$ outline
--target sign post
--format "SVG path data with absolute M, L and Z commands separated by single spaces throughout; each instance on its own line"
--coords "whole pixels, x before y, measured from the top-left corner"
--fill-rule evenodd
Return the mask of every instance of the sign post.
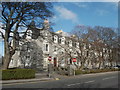
M 52 59 L 51 55 L 50 57 L 49 55 L 48 60 L 51 61 Z
M 48 58 L 49 63 L 48 66 L 48 76 L 50 79 L 51 75 L 51 70 L 52 66 L 51 68 L 51 63 L 50 63 L 52 59 L 52 57 L 50 55 Z
M 74 77 L 75 75 L 75 62 L 77 61 L 76 58 L 72 58 L 74 59 L 72 60 L 74 63 Z

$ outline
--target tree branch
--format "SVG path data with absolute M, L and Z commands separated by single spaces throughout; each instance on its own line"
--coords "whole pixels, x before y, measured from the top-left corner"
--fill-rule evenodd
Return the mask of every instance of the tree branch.
M 3 32 L 0 31 L 2 38 L 5 39 Z
M 4 14 L 5 8 L 2 4 L 3 7 L 2 14 L 2 15 L 6 22 L 8 21 L 8 20 Z

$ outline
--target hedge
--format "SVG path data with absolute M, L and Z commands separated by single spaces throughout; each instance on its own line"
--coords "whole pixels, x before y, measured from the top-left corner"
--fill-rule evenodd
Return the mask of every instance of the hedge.
M 95 70 L 86 70 L 84 71 L 80 70 L 76 70 L 75 73 L 76 75 L 83 74 L 96 73 L 104 72 L 115 71 L 120 71 L 120 69 L 97 69 Z
M 35 70 L 29 69 L 16 69 L 8 70 L 10 69 L 6 70 L 2 70 L 2 80 L 6 80 L 17 79 L 26 79 L 35 78 Z

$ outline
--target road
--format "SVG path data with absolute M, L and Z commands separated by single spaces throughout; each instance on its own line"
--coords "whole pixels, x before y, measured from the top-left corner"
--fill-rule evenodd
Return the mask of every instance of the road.
M 45 81 L 30 82 L 24 83 L 19 83 L 9 84 L 5 84 L 4 83 L 3 88 L 118 88 L 118 83 L 119 85 L 118 78 L 118 72 L 109 72 L 105 73 L 101 73 L 85 75 L 80 75 L 73 77 L 63 79 L 59 80 Z

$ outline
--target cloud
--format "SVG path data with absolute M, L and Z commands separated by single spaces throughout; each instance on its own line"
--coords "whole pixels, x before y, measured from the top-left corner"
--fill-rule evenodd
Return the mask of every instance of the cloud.
M 77 21 L 78 23 L 78 17 L 75 13 L 70 10 L 69 10 L 66 8 L 62 6 L 55 6 L 55 10 L 59 13 L 59 17 L 67 20 L 71 20 L 71 21 L 76 23 Z
M 53 22 L 56 22 L 60 19 L 56 17 L 58 16 L 54 15 L 53 17 L 49 19 L 49 20 Z
M 81 8 L 87 8 L 88 6 L 84 4 L 80 3 L 75 3 L 73 4 Z
M 101 16 L 102 16 L 109 13 L 108 11 L 100 9 L 97 9 L 96 13 Z

